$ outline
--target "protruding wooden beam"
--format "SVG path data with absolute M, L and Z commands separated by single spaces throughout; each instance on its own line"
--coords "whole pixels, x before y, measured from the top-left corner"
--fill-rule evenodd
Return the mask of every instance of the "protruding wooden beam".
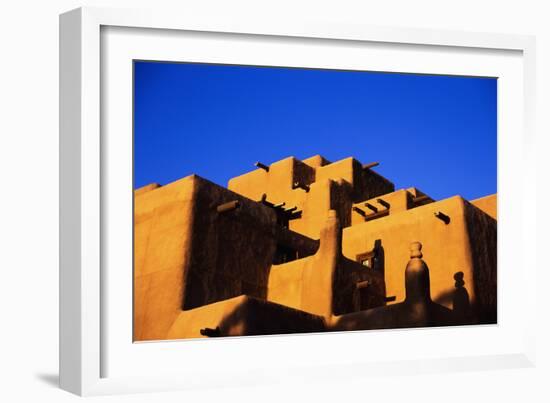
M 389 209 L 383 209 L 385 210 L 381 210 L 376 213 L 374 213 L 370 214 L 365 217 L 365 221 L 369 221 L 389 215 Z
M 413 198 L 413 203 L 417 204 L 422 202 L 431 200 L 431 198 L 430 197 L 426 195 L 421 195 L 423 196 L 420 196 Z
M 200 329 L 200 334 L 204 336 L 211 337 L 220 337 L 221 335 L 221 330 L 219 326 L 214 329 L 210 328 L 206 328 Z
M 378 208 L 377 208 L 373 205 L 367 202 L 366 204 L 365 202 L 365 206 L 375 213 L 379 212 L 378 211 Z
M 266 206 L 273 208 L 274 206 L 274 204 L 268 201 L 267 200 L 267 194 L 263 193 L 261 198 L 259 202 Z
M 218 213 L 224 213 L 229 212 L 235 210 L 240 207 L 240 203 L 238 200 L 234 200 L 229 202 L 218 205 L 216 209 Z
M 365 211 L 355 206 L 354 207 L 353 205 L 352 210 L 356 212 L 363 217 L 366 217 L 367 215 Z
M 360 289 L 367 288 L 370 284 L 371 283 L 367 280 L 363 281 L 360 281 L 356 283 L 356 289 Z
M 388 209 L 390 208 L 390 203 L 389 203 L 386 201 L 380 198 L 378 198 L 377 201 L 378 203 Z
M 435 212 L 434 211 L 434 216 L 444 222 L 446 225 L 450 223 L 450 217 L 447 215 L 439 211 Z
M 258 161 L 257 163 L 256 161 L 254 165 L 259 168 L 265 170 L 263 171 L 269 172 L 269 166 L 262 163 Z
M 296 189 L 298 188 L 302 189 L 307 192 L 309 192 L 310 188 L 309 185 L 303 184 L 305 183 L 298 182 L 294 182 L 292 188 L 292 189 Z
M 372 163 L 365 164 L 362 166 L 363 170 L 370 169 L 375 167 L 379 165 L 381 163 L 377 162 L 370 162 Z
M 302 210 L 296 210 L 288 215 L 288 219 L 291 220 L 297 219 L 302 217 Z

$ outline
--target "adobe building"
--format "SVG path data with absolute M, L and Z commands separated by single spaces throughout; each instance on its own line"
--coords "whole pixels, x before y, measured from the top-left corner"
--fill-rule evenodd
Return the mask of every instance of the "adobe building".
M 363 165 L 352 157 L 331 163 L 320 155 L 300 161 L 292 157 L 267 165 L 256 163 L 257 169 L 230 180 L 227 189 L 195 175 L 161 186 L 153 184 L 135 190 L 134 263 L 134 341 L 392 328 L 497 323 L 497 247 L 496 194 L 468 202 L 458 195 L 438 202 L 415 188 L 395 190 L 394 184 L 374 171 L 375 163 Z

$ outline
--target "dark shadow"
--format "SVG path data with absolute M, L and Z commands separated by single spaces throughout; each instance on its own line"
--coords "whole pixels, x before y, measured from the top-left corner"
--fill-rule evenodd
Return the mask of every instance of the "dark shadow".
M 384 276 L 385 268 L 385 255 L 384 250 L 381 239 L 377 239 L 374 243 L 373 249 L 364 253 L 357 255 L 356 260 L 359 263 L 369 269 L 377 272 Z
M 382 275 L 384 276 L 385 272 L 385 257 L 384 248 L 382 245 L 382 241 L 381 239 L 377 239 L 374 244 L 374 248 L 373 269 L 377 271 Z
M 447 289 L 447 290 L 440 294 L 435 298 L 434 297 L 434 302 L 444 306 L 452 307 L 453 298 L 455 293 L 455 289 Z
M 470 323 L 472 318 L 472 314 L 468 291 L 464 287 L 465 283 L 463 279 L 464 273 L 460 271 L 460 272 L 455 273 L 453 277 L 455 281 L 455 289 L 452 302 L 453 308 L 457 321 L 462 324 L 466 324 Z
M 476 301 L 473 311 L 475 318 L 476 324 L 497 324 L 497 318 L 497 221 L 470 203 L 465 202 L 468 235 L 471 240 L 471 254 L 474 259 L 472 262 L 474 270 L 473 287 L 473 292 L 476 297 Z
M 35 377 L 44 383 L 50 386 L 58 388 L 59 386 L 59 376 L 58 374 L 48 373 L 37 373 L 39 374 L 35 374 Z
M 335 315 L 341 315 L 382 306 L 386 304 L 386 291 L 384 275 L 385 257 L 382 241 L 379 239 L 375 241 L 372 249 L 357 255 L 355 261 L 342 256 L 339 260 L 338 267 L 336 270 L 334 284 L 333 309 Z
M 269 275 L 272 264 L 283 264 L 314 255 L 319 247 L 319 241 L 288 229 L 288 221 L 295 218 L 301 213 L 296 206 L 289 207 L 284 203 L 273 204 L 265 193 L 259 201 L 253 201 L 202 179 L 197 179 L 197 189 L 194 197 L 193 218 L 187 255 L 189 260 L 185 263 L 184 282 L 184 292 L 182 298 L 182 310 L 188 310 L 242 295 L 247 295 L 266 300 Z
M 323 317 L 275 303 L 264 300 L 251 297 L 245 297 L 242 302 L 223 318 L 219 325 L 216 329 L 201 329 L 201 334 L 211 337 L 228 336 L 263 335 L 302 333 L 321 332 L 326 330 L 326 325 Z
M 468 290 L 464 287 L 465 283 L 463 279 L 464 277 L 464 273 L 460 271 L 454 274 L 453 278 L 455 282 L 454 289 L 450 289 L 439 295 L 435 301 L 438 304 L 452 307 L 453 313 L 456 319 L 457 324 L 469 324 L 473 323 L 473 310 L 470 302 Z
M 380 293 L 385 298 L 386 294 L 385 287 L 385 282 L 381 282 L 382 289 L 377 293 L 373 293 L 373 287 L 358 288 L 359 298 L 359 310 L 363 310 L 375 307 L 381 305 L 381 301 L 379 301 Z M 374 272 L 379 274 L 380 278 L 384 279 L 385 277 L 384 273 L 385 269 L 385 257 L 384 250 L 381 239 L 376 239 L 372 250 L 372 254 L 370 266 Z

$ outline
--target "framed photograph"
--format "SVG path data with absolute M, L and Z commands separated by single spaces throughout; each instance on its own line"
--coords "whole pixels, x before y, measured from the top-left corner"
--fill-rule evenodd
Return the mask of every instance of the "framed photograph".
M 282 22 L 263 20 L 218 21 L 144 11 L 83 8 L 60 16 L 60 202 L 60 383 L 65 390 L 84 395 L 194 388 L 291 380 L 297 374 L 308 379 L 333 379 L 333 375 L 448 371 L 530 366 L 534 363 L 534 318 L 535 263 L 532 248 L 535 220 L 524 191 L 534 171 L 534 161 L 525 158 L 533 144 L 534 39 L 529 36 L 357 26 L 318 21 Z

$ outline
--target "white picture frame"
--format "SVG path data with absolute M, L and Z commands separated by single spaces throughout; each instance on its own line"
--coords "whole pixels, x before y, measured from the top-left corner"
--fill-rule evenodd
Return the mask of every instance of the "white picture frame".
M 393 374 L 533 366 L 535 359 L 535 326 L 534 317 L 536 266 L 534 249 L 535 213 L 520 197 L 512 201 L 513 186 L 527 186 L 534 176 L 536 161 L 524 157 L 531 154 L 534 144 L 533 120 L 535 79 L 534 38 L 529 36 L 400 28 L 357 26 L 319 21 L 282 21 L 235 19 L 225 21 L 140 10 L 81 8 L 60 16 L 60 384 L 62 388 L 80 395 L 140 392 L 270 382 L 291 382 L 298 373 L 302 379 L 334 379 L 336 370 L 339 377 L 389 373 Z M 336 51 L 347 44 L 362 46 L 394 47 L 384 70 L 394 65 L 395 70 L 441 74 L 466 74 L 470 71 L 464 60 L 481 60 L 477 72 L 492 75 L 491 58 L 511 54 L 496 69 L 503 72 L 506 99 L 499 92 L 499 262 L 505 262 L 499 276 L 499 325 L 475 330 L 467 328 L 361 332 L 327 335 L 302 335 L 242 338 L 238 340 L 219 340 L 134 344 L 123 337 L 129 326 L 119 319 L 131 303 L 125 286 L 121 298 L 125 303 L 114 301 L 111 294 L 128 277 L 111 275 L 109 259 L 118 259 L 112 242 L 128 245 L 128 239 L 116 238 L 117 231 L 109 232 L 114 209 L 127 213 L 131 184 L 126 189 L 114 186 L 128 180 L 125 164 L 115 167 L 111 162 L 113 149 L 124 153 L 125 135 L 112 135 L 114 127 L 126 134 L 131 118 L 128 114 L 127 80 L 107 80 L 101 75 L 125 73 L 116 69 L 147 48 L 150 58 L 170 58 L 179 33 L 191 33 L 198 40 L 214 33 L 218 43 L 237 37 L 269 42 L 301 41 L 299 46 L 311 46 L 311 41 Z M 438 340 L 450 337 L 485 340 L 476 348 L 449 350 L 448 354 L 437 349 Z M 431 67 L 399 68 L 399 56 L 409 48 L 425 54 L 423 61 L 430 61 Z M 368 338 L 382 344 L 379 357 L 350 356 L 348 352 Z M 425 345 L 435 346 L 432 354 L 421 348 L 416 355 L 396 347 L 390 357 L 383 345 L 397 345 L 404 338 L 410 344 L 424 338 Z M 502 288 L 514 281 L 521 281 L 521 302 L 513 306 Z M 320 357 L 312 346 L 341 345 L 345 341 L 344 360 L 336 354 Z M 273 351 L 271 357 L 252 368 L 253 361 L 242 359 L 242 365 L 222 365 L 239 357 L 255 357 L 267 350 Z M 135 372 L 136 361 L 153 368 L 158 356 L 163 370 Z M 453 68 L 438 63 L 437 51 L 456 61 Z M 505 163 L 521 155 L 522 165 L 513 169 Z M 494 338 L 505 340 L 492 350 L 484 350 Z M 290 350 L 292 359 L 276 361 L 281 352 Z M 514 279 L 508 267 L 521 267 L 521 275 Z M 120 117 L 111 122 L 111 105 Z M 115 33 L 106 46 L 104 33 Z M 243 60 L 247 60 L 245 47 L 239 51 Z M 204 54 L 208 61 L 224 61 Z M 216 364 L 217 371 L 200 360 Z M 111 57 L 114 64 L 105 63 L 104 57 Z M 140 32 L 145 36 L 130 42 Z M 267 55 L 264 63 L 274 63 Z M 512 320 L 522 314 L 522 321 Z M 522 261 L 513 255 L 521 253 Z

